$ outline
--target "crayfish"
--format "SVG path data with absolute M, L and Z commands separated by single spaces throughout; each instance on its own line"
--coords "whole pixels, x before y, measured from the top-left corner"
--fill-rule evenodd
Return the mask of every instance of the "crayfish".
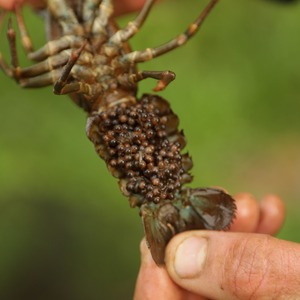
M 173 39 L 159 46 L 139 51 L 132 51 L 128 42 L 138 31 L 143 24 L 155 1 L 147 0 L 135 19 L 122 29 L 118 28 L 113 18 L 113 5 L 111 0 L 47 0 L 43 9 L 47 30 L 48 42 L 38 50 L 33 51 L 32 44 L 26 29 L 20 8 L 16 7 L 15 12 L 23 47 L 27 51 L 29 59 L 36 63 L 31 66 L 23 68 L 19 66 L 16 45 L 16 34 L 9 19 L 7 32 L 12 64 L 8 65 L 0 53 L 0 68 L 23 88 L 34 88 L 52 85 L 55 95 L 69 94 L 74 102 L 87 112 L 88 116 L 86 129 L 87 135 L 94 145 L 97 153 L 105 162 L 110 173 L 118 179 L 121 192 L 128 198 L 131 207 L 138 207 L 143 223 L 147 242 L 154 260 L 159 265 L 163 264 L 165 247 L 171 238 L 179 232 L 195 229 L 223 230 L 229 227 L 235 214 L 235 206 L 233 198 L 222 190 L 211 188 L 188 188 L 183 185 L 192 181 L 192 177 L 189 172 L 193 165 L 190 155 L 181 153 L 186 144 L 183 132 L 178 130 L 179 120 L 166 100 L 155 94 L 145 94 L 137 99 L 137 86 L 139 81 L 149 78 L 158 80 L 154 91 L 161 91 L 176 77 L 172 71 L 137 71 L 137 64 L 162 55 L 186 43 L 198 30 L 218 0 L 211 0 L 195 21 L 188 26 L 187 30 Z

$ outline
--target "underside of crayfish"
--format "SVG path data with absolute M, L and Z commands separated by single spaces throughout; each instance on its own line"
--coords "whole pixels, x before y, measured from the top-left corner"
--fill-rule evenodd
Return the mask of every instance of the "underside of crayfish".
M 145 94 L 137 98 L 137 83 L 150 77 L 159 81 L 153 91 L 160 91 L 176 78 L 172 71 L 137 71 L 137 64 L 149 60 L 166 53 L 184 44 L 196 33 L 211 10 L 218 0 L 211 0 L 193 23 L 184 32 L 165 44 L 139 51 L 131 51 L 128 40 L 135 35 L 143 24 L 155 1 L 147 0 L 136 18 L 122 29 L 118 29 L 113 17 L 113 3 L 109 0 L 48 0 L 40 11 L 45 17 L 48 42 L 38 50 L 34 51 L 23 20 L 20 8 L 16 7 L 15 11 L 23 47 L 28 53 L 28 57 L 36 63 L 31 66 L 23 68 L 19 66 L 16 44 L 16 35 L 9 18 L 7 35 L 10 48 L 12 65 L 8 65 L 0 53 L 0 67 L 9 76 L 16 80 L 19 85 L 26 88 L 35 88 L 52 85 L 57 95 L 69 94 L 72 100 L 88 113 L 87 128 L 87 135 L 94 145 L 97 153 L 106 163 L 111 174 L 118 179 L 121 191 L 128 198 L 131 207 L 139 207 L 145 231 L 146 238 L 154 261 L 159 265 L 164 263 L 164 253 L 166 245 L 173 236 L 180 232 L 193 229 L 203 229 L 222 230 L 229 228 L 235 213 L 235 206 L 233 198 L 219 189 L 205 188 L 187 188 L 182 185 L 193 181 L 189 172 L 193 164 L 188 153 L 182 153 L 186 140 L 182 131 L 178 129 L 179 119 L 166 100 L 154 94 Z M 0 22 L 4 19 L 5 11 L 0 16 Z

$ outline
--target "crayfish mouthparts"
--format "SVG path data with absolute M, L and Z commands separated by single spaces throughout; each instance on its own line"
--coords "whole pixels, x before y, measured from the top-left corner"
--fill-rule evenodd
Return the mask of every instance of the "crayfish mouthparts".
M 44 14 L 48 38 L 47 44 L 34 52 L 20 10 L 17 6 L 15 12 L 23 47 L 34 64 L 25 68 L 20 67 L 16 44 L 16 35 L 9 20 L 7 35 L 12 65 L 8 65 L 0 52 L 0 69 L 24 88 L 36 88 L 53 85 L 55 94 L 60 95 L 68 94 L 76 104 L 87 112 L 88 116 L 86 128 L 87 135 L 94 145 L 97 153 L 105 161 L 109 171 L 114 177 L 118 178 L 121 191 L 128 198 L 131 207 L 139 207 L 140 213 L 144 226 L 146 238 L 154 261 L 159 265 L 163 264 L 165 247 L 171 238 L 178 233 L 188 230 L 198 229 L 227 230 L 234 218 L 236 209 L 233 198 L 221 190 L 209 188 L 187 188 L 183 185 L 192 181 L 192 176 L 189 172 L 193 165 L 192 160 L 188 153 L 181 153 L 186 144 L 186 140 L 182 130 L 178 130 L 179 118 L 171 109 L 168 101 L 156 95 L 145 94 L 138 98 L 137 94 L 138 82 L 150 78 L 157 80 L 155 91 L 160 91 L 175 79 L 175 73 L 168 71 L 137 71 L 137 64 L 147 61 L 171 51 L 186 43 L 199 29 L 218 0 L 210 0 L 204 9 L 182 34 L 159 46 L 138 51 L 132 51 L 128 42 L 141 28 L 156 0 L 146 0 L 144 6 L 135 19 L 120 30 L 113 19 L 113 2 L 109 0 L 45 0 Z M 5 15 L 6 11 L 0 11 L 0 27 Z

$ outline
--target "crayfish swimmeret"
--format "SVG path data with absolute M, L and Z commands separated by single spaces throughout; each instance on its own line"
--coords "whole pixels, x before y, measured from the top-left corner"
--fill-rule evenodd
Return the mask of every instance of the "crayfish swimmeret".
M 29 67 L 21 68 L 18 62 L 15 33 L 9 19 L 7 35 L 11 54 L 12 66 L 8 66 L 0 53 L 0 66 L 7 75 L 15 79 L 20 86 L 27 88 L 33 88 L 53 85 L 55 95 L 69 94 L 73 101 L 88 113 L 87 128 L 87 135 L 94 145 L 97 153 L 106 162 L 109 172 L 118 179 L 121 191 L 128 198 L 131 207 L 139 207 L 147 241 L 154 261 L 159 265 L 164 263 L 164 253 L 166 245 L 173 236 L 180 232 L 195 229 L 223 230 L 229 227 L 235 214 L 235 206 L 233 198 L 221 190 L 210 188 L 188 188 L 183 185 L 192 181 L 192 176 L 188 173 L 193 164 L 188 153 L 180 154 L 186 143 L 183 132 L 178 130 L 179 119 L 172 111 L 168 102 L 157 95 L 144 94 L 139 100 L 136 95 L 138 82 L 144 79 L 151 78 L 159 80 L 154 91 L 161 91 L 176 77 L 172 71 L 137 71 L 137 63 L 144 62 L 168 52 L 186 43 L 197 31 L 218 0 L 211 0 L 195 21 L 188 27 L 186 31 L 170 41 L 155 48 L 148 48 L 142 51 L 132 51 L 127 41 L 139 31 L 155 1 L 147 0 L 136 18 L 123 29 L 118 29 L 113 19 L 113 5 L 111 0 L 48 0 L 42 10 L 47 24 L 48 42 L 37 51 L 33 51 L 19 7 L 15 11 L 23 47 L 28 53 L 28 57 L 37 63 Z M 2 21 L 5 12 L 0 15 Z

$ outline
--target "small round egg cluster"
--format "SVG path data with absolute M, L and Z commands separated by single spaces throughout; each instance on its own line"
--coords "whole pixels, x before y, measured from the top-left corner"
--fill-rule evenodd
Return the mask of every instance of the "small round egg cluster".
M 171 110 L 167 101 L 155 95 L 144 95 L 139 102 L 132 104 L 124 103 L 112 106 L 99 114 L 97 120 L 97 129 L 99 137 L 99 142 L 102 146 L 100 155 L 104 158 L 111 173 L 115 176 L 121 179 L 126 179 L 126 190 L 125 194 L 131 195 L 133 194 L 142 195 L 145 200 L 157 203 L 165 199 L 174 199 L 174 195 L 180 188 L 182 184 L 182 175 L 186 172 L 182 166 L 182 157 L 180 152 L 184 145 L 181 145 L 179 141 L 184 139 L 183 134 L 177 130 L 178 122 L 169 120 L 178 120 Z

